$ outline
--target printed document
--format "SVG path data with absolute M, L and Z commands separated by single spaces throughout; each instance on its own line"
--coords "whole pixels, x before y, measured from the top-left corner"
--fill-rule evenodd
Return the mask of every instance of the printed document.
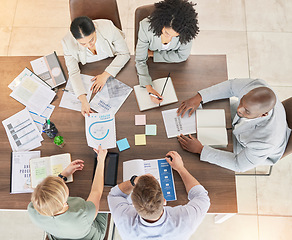
M 29 112 L 40 133 L 42 134 L 43 126 L 46 120 L 49 119 L 52 113 L 55 108 L 55 106 L 53 105 L 49 105 L 42 114 L 39 114 L 33 111 L 28 109 Z
M 69 78 L 67 82 L 67 84 L 61 100 L 59 107 L 65 108 L 81 112 L 81 107 L 82 105 L 80 101 L 74 93 L 70 78 Z M 89 103 L 91 97 L 92 91 L 90 91 L 90 89 L 92 85 L 93 82 L 90 80 L 94 77 L 92 76 L 81 74 L 81 78 L 87 94 L 87 99 Z
M 91 108 L 97 112 L 102 113 L 110 111 L 114 114 L 116 114 L 116 113 L 132 91 L 132 88 L 111 76 L 107 81 L 102 90 L 96 94 L 90 103 Z
M 94 148 L 98 149 L 99 144 L 104 149 L 116 148 L 116 138 L 115 119 L 114 114 L 113 114 L 109 112 L 104 114 L 96 113 L 91 113 L 90 116 L 86 115 L 85 118 L 85 127 L 86 135 L 88 146 Z
M 49 89 L 45 86 L 37 81 L 33 78 L 29 76 L 25 76 L 22 80 L 10 95 L 12 97 L 30 109 L 40 114 L 44 112 L 47 107 L 51 102 L 55 96 L 55 92 Z
M 22 193 L 30 193 L 34 191 L 31 187 L 30 166 L 30 159 L 35 158 L 39 158 L 40 156 L 40 151 L 27 151 L 25 152 L 12 152 L 11 157 L 11 184 L 10 182 L 11 187 L 10 192 L 11 194 Z
M 177 136 L 181 134 L 183 134 L 183 135 L 196 133 L 196 120 L 195 113 L 194 113 L 189 117 L 187 112 L 182 119 L 181 115 L 177 117 L 177 112 L 176 112 L 178 108 L 174 108 L 176 109 L 173 109 L 162 111 L 162 114 L 166 131 L 167 135 L 168 138 L 172 138 Z
M 32 118 L 27 109 L 25 109 L 12 116 L 7 119 L 5 119 L 2 123 L 6 131 L 11 147 L 14 152 L 31 150 L 40 146 L 43 139 L 41 135 Z

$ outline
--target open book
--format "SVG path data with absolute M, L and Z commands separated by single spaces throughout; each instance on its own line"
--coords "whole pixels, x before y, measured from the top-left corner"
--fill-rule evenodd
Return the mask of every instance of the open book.
M 176 194 L 174 182 L 172 169 L 165 159 L 145 160 L 139 159 L 135 159 L 137 160 L 132 160 L 124 162 L 123 163 L 123 181 L 126 181 L 130 179 L 133 175 L 137 175 L 138 176 L 150 173 L 151 174 L 155 177 L 160 184 L 164 197 L 167 201 L 173 201 L 177 199 Z
M 197 137 L 200 142 L 204 145 L 209 145 L 215 147 L 227 147 L 228 142 L 226 126 L 225 113 L 224 109 L 198 109 L 197 111 L 196 109 L 197 129 Z
M 59 174 L 70 164 L 71 160 L 71 156 L 68 152 L 64 154 L 54 155 L 49 157 L 35 158 L 30 160 L 31 180 L 31 184 L 32 188 L 34 188 L 44 179 L 48 176 L 52 175 L 56 176 Z M 73 182 L 73 175 L 71 175 L 68 177 L 66 182 Z
M 154 104 L 156 103 L 152 102 L 148 92 L 146 88 L 139 86 L 141 85 L 135 85 L 134 88 L 135 93 L 138 104 L 140 111 L 142 111 L 154 108 L 159 107 L 159 104 Z M 162 106 L 177 102 L 178 102 L 178 100 L 171 78 L 169 78 L 166 84 L 163 95 L 163 100 L 160 104 L 160 106 Z M 161 94 L 165 83 L 167 78 L 159 78 L 161 79 L 154 80 L 153 83 L 153 87 L 157 92 Z

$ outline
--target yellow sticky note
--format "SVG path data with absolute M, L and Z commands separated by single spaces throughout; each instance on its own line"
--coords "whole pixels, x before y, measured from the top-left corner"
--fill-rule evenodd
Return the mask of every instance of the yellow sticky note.
M 62 166 L 62 164 L 57 164 L 59 165 L 55 165 L 52 167 L 53 171 L 53 175 L 55 175 L 55 176 L 61 173 L 63 169 Z
M 39 167 L 41 168 L 36 168 L 35 171 L 35 175 L 36 179 L 44 179 L 46 176 L 46 168 L 44 167 Z
M 146 135 L 144 134 L 139 134 L 135 135 L 135 145 L 146 145 Z

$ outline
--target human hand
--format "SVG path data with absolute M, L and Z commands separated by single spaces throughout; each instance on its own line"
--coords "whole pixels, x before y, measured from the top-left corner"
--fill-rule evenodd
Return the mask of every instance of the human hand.
M 189 114 L 189 118 L 193 113 L 199 106 L 202 99 L 201 95 L 197 93 L 195 96 L 187 100 L 183 101 L 177 111 L 177 116 L 182 115 L 183 118 L 185 114 L 188 110 L 190 110 Z
M 86 102 L 82 102 L 81 111 L 82 115 L 85 117 L 86 115 L 90 116 L 91 115 L 89 114 L 94 112 L 90 109 L 90 105 L 86 99 Z
M 156 97 L 149 95 L 152 101 L 153 102 L 157 104 L 161 103 L 163 101 L 163 97 L 154 89 L 153 88 L 151 85 L 146 85 L 146 90 L 147 88 L 148 93 L 150 93 L 156 96 L 158 97 Z M 161 99 L 158 99 L 159 98 Z
M 92 149 L 96 152 L 97 156 L 97 161 L 100 162 L 104 162 L 108 151 L 106 150 L 108 149 L 102 149 L 101 145 L 99 145 L 98 149 L 94 149 L 96 148 Z
M 183 149 L 193 153 L 197 153 L 200 154 L 202 152 L 203 146 L 200 141 L 193 137 L 189 134 L 189 137 L 185 136 L 181 134 L 180 136 L 177 136 L 178 140 L 180 144 Z
M 107 80 L 111 75 L 108 73 L 104 71 L 102 74 L 98 75 L 91 79 L 91 81 L 95 81 L 94 82 L 92 85 L 90 90 L 92 90 L 94 94 L 95 93 L 99 91 L 101 91 Z
M 79 159 L 73 161 L 61 172 L 61 176 L 62 175 L 66 177 L 68 177 L 76 171 L 78 170 L 82 170 L 84 166 L 84 161 Z
M 153 54 L 154 52 L 148 49 L 148 58 L 151 57 L 153 57 Z
M 175 151 L 171 151 L 167 153 L 165 158 L 168 163 L 169 163 L 171 167 L 177 171 L 179 171 L 184 168 L 184 164 L 182 159 L 180 155 Z M 172 159 L 172 160 L 168 157 L 169 155 Z

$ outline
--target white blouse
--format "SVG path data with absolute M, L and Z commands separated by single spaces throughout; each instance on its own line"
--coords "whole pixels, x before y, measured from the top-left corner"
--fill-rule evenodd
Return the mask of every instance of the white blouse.
M 96 38 L 96 42 L 95 45 L 97 54 L 96 55 L 94 54 L 87 48 L 86 53 L 86 63 L 90 63 L 98 61 L 105 59 L 109 57 L 107 53 L 101 48 L 99 43 L 98 42 L 98 38 Z

